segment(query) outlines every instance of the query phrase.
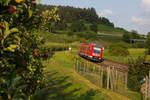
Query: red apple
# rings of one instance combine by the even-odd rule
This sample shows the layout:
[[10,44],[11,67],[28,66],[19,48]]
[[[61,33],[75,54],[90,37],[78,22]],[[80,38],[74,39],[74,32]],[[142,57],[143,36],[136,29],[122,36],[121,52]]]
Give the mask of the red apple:
[[4,28],[6,26],[3,24],[1,25],[0,26],[0,27]]
[[48,53],[46,53],[45,56],[48,57]]
[[36,55],[38,55],[38,52],[33,53]]
[[33,4],[37,3],[35,2],[37,1],[32,1]]
[[37,50],[38,49],[34,49],[35,53]]
[[8,10],[10,14],[11,12],[11,14],[14,13],[15,9],[14,6],[11,5]]

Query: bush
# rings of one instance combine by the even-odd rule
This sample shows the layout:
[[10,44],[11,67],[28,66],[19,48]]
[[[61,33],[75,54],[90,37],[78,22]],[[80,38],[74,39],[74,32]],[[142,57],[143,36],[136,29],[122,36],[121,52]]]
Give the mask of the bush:
[[128,56],[129,54],[128,48],[128,44],[127,44],[123,42],[118,42],[120,43],[116,43],[109,46],[109,52],[111,55],[118,56]]
[[123,34],[122,39],[124,42],[130,43],[131,35],[131,33],[127,33],[127,32]]
[[128,87],[132,90],[136,91],[140,91],[141,85],[141,80],[143,80],[144,76],[145,78],[147,74],[148,76],[150,66],[147,65],[147,66],[142,63],[145,61],[145,57],[139,57],[136,59],[130,58],[128,61],[129,70],[128,75]]

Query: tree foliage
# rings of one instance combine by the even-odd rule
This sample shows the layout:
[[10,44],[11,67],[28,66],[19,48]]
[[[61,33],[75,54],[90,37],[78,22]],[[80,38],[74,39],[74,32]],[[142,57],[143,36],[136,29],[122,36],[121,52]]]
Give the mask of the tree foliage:
[[54,8],[50,10],[46,10],[42,12],[41,16],[42,18],[41,17],[42,21],[42,25],[43,23],[42,27],[45,28],[45,27],[48,28],[49,32],[52,32],[56,22],[59,20],[60,20],[58,13],[57,15],[56,13],[58,9],[59,8],[54,7],[56,8]]
[[[65,22],[66,23],[72,23],[77,22],[81,20],[82,20],[86,23],[92,23],[103,24],[109,26],[114,27],[114,24],[107,19],[108,18],[103,17],[99,17],[94,8],[87,8],[87,9],[85,8],[81,9],[83,8],[78,8],[66,6],[58,6],[58,13],[60,16],[61,20]],[[38,4],[38,8],[37,6],[39,14],[41,14],[42,11],[49,10],[57,6],[45,5],[40,4],[39,6]]]
[[133,39],[140,39],[140,36],[136,30],[132,30],[131,33],[132,40]]
[[116,43],[109,46],[109,52],[111,55],[118,56],[128,56],[129,55],[128,46],[127,44],[123,42],[118,42],[120,43]]
[[[47,16],[37,16],[36,9],[36,1],[34,0],[1,0],[0,3],[0,99],[6,100],[23,99],[28,100],[26,99],[31,99],[36,92],[46,86],[43,69],[44,67],[42,63],[42,60],[46,58],[51,57],[51,52],[49,48],[47,48],[43,47],[43,39],[36,34],[32,33],[32,29],[34,28],[38,28],[45,24],[43,17]],[[52,17],[54,20],[58,18],[54,13],[54,17]]]
[[128,61],[129,70],[128,75],[128,87],[133,90],[136,91],[140,91],[141,86],[141,82],[143,79],[144,78],[145,78],[147,74],[148,76],[150,66],[147,65],[147,66],[142,63],[145,61],[145,57],[139,57],[136,59],[130,58]]
[[130,43],[131,39],[131,34],[127,32],[123,34],[122,39],[124,42],[129,43]]
[[122,37],[122,39],[124,42],[132,44],[132,48],[145,48],[145,42],[144,41],[140,41],[140,40],[144,40],[145,38],[145,36],[138,33],[137,31],[133,30],[130,32],[125,32]]

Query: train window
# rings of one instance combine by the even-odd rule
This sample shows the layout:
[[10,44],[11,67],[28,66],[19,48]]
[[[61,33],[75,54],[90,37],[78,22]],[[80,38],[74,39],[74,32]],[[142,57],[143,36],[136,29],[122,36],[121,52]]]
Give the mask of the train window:
[[101,51],[97,50],[97,54],[100,54],[100,52]]
[[94,49],[94,53],[97,53],[97,50]]

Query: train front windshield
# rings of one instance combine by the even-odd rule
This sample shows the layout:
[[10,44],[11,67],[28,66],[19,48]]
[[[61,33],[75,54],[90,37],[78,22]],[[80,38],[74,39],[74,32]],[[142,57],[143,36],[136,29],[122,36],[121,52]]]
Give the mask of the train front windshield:
[[100,54],[101,50],[102,49],[95,49],[95,47],[93,53],[98,54]]

